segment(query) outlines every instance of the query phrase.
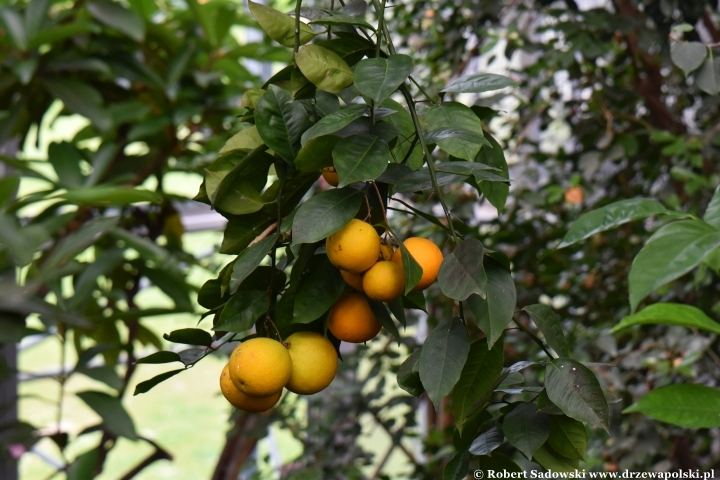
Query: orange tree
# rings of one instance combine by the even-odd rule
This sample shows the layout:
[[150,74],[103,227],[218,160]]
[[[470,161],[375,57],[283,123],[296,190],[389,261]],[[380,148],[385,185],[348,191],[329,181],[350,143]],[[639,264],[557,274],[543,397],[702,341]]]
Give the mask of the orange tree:
[[[536,304],[523,308],[538,328],[533,332],[517,319],[513,324],[543,349],[543,358],[504,365],[504,334],[516,316],[516,293],[508,257],[483,246],[478,229],[469,227],[446,200],[446,190],[452,186],[482,196],[502,212],[508,195],[508,168],[502,149],[483,124],[495,113],[487,108],[467,106],[460,102],[461,94],[493,91],[515,86],[507,77],[483,73],[458,78],[435,95],[429,95],[413,77],[413,58],[397,53],[384,18],[385,2],[376,1],[377,26],[365,21],[365,2],[354,2],[334,10],[302,9],[299,1],[293,16],[250,1],[250,10],[262,28],[274,41],[293,49],[293,62],[258,88],[247,90],[242,99],[239,130],[222,148],[220,157],[205,170],[204,182],[195,200],[207,203],[229,220],[220,252],[236,256],[217,277],[201,287],[198,300],[212,320],[211,333],[201,328],[177,330],[166,335],[167,340],[205,347],[208,352],[230,342],[241,341],[240,347],[262,336],[282,342],[296,331],[313,331],[325,334],[337,347],[340,341],[326,328],[344,294],[352,289],[331,256],[329,238],[356,218],[372,224],[401,258],[403,282],[402,294],[383,303],[359,295],[385,330],[401,343],[398,325],[406,327],[406,309],[426,309],[425,297],[416,287],[424,273],[421,256],[413,256],[396,230],[399,225],[421,233],[429,225],[446,252],[436,277],[446,308],[424,343],[405,356],[396,377],[399,385],[414,396],[426,394],[436,408],[450,409],[455,419],[454,455],[445,468],[445,478],[465,478],[471,461],[483,468],[520,469],[509,457],[493,452],[505,439],[526,457],[551,470],[571,470],[586,456],[586,427],[608,430],[608,405],[595,373],[571,355],[557,315],[546,305]],[[508,389],[520,370],[533,368],[545,373],[542,386]],[[425,213],[407,201],[409,195],[438,198],[442,218]],[[186,369],[181,367],[140,383],[135,393],[142,393]],[[318,177],[331,166],[337,174],[337,189],[318,189]],[[161,351],[140,361],[158,363],[180,361],[178,354]],[[523,401],[510,403],[501,399],[507,393],[525,393]]]

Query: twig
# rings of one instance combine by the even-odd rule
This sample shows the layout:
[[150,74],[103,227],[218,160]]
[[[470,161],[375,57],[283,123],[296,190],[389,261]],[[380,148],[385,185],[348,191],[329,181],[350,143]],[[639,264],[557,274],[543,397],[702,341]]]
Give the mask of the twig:
[[546,348],[541,340],[528,329],[518,320],[513,317],[513,320],[520,330],[521,330],[527,335],[536,343],[539,345],[549,358],[555,358]]
[[383,215],[385,222],[387,222],[387,218],[386,209],[384,205],[383,199],[380,193],[375,181],[371,182],[378,197],[378,199],[380,203],[383,214]]
[[300,16],[301,6],[302,0],[297,0],[295,11],[295,43],[293,51],[295,55],[298,52],[300,44]]
[[259,242],[265,238],[278,226],[278,222],[275,222],[269,226],[249,243],[247,248],[251,247]]

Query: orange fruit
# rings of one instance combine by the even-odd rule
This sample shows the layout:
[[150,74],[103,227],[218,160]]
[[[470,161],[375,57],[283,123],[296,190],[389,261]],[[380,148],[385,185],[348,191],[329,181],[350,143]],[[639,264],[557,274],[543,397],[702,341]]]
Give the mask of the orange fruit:
[[282,393],[282,389],[276,393],[266,397],[255,397],[249,396],[237,389],[230,379],[229,367],[227,364],[223,369],[220,378],[220,386],[223,396],[227,399],[229,403],[242,410],[250,412],[262,412],[271,408],[277,403],[280,398]]
[[391,261],[382,260],[376,263],[363,275],[362,280],[363,290],[369,298],[375,300],[383,302],[388,302],[393,300],[400,296],[404,290],[405,282],[403,269],[397,264]]
[[571,187],[566,190],[564,194],[565,201],[571,204],[579,204],[583,202],[584,197],[584,193],[581,187],[575,186],[576,187]]
[[[422,268],[423,272],[422,276],[420,280],[413,290],[423,290],[429,287],[436,279],[443,259],[443,255],[440,249],[431,241],[427,239],[419,237],[410,237],[403,242],[410,254]],[[399,247],[393,254],[392,261],[402,267],[401,249]]]
[[339,230],[327,237],[326,242],[327,255],[332,264],[343,270],[355,273],[363,272],[372,266],[380,256],[380,237],[371,225],[358,219],[352,219],[349,223]]
[[341,275],[347,284],[359,291],[363,291],[363,273],[359,273],[349,272],[342,270],[340,270]]
[[375,317],[365,297],[359,293],[346,293],[340,297],[332,307],[328,322],[328,328],[336,338],[342,341],[353,343],[362,343],[371,339],[377,335],[381,328],[380,324]]
[[334,167],[327,167],[322,169],[322,176],[328,184],[332,186],[337,187],[339,183],[339,177]]
[[231,354],[228,365],[230,379],[237,389],[247,395],[255,397],[266,397],[275,394],[283,388],[289,380],[292,368],[291,358],[286,347],[276,340],[263,337],[257,337],[241,343]]
[[326,388],[334,379],[338,365],[338,358],[334,345],[325,337],[317,333],[304,331],[292,334],[285,340],[289,345],[289,352],[292,362],[292,369],[291,376],[286,388],[294,393],[308,395],[316,393]]

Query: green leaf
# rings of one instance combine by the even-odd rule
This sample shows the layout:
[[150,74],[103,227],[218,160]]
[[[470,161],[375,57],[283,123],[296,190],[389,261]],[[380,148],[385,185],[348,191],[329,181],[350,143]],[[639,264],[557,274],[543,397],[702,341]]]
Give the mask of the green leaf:
[[[218,192],[215,198],[214,206],[219,210],[234,215],[243,215],[257,212],[263,208],[265,201],[259,191],[255,188],[251,182],[245,181],[236,181],[232,182],[222,182],[218,188]],[[226,178],[236,179],[242,175],[232,176],[228,175]],[[227,188],[222,188],[225,184]]]
[[470,344],[466,327],[458,318],[442,320],[436,328],[431,331],[422,348],[419,368],[421,381],[437,411],[440,400],[451,391],[459,379],[470,349]]
[[477,408],[481,408],[489,399],[500,378],[502,371],[504,357],[503,352],[503,342],[497,343],[489,351],[486,338],[471,343],[468,357],[452,395],[452,407],[458,429],[461,434],[469,417]]
[[413,66],[413,62],[412,58],[406,55],[398,54],[394,54],[386,58],[369,58],[361,61],[356,65],[354,83],[360,93],[369,97],[374,101],[376,105],[380,104],[402,85],[412,72]]
[[502,444],[504,438],[503,433],[496,427],[494,426],[489,429],[478,436],[472,443],[468,451],[472,454],[480,456],[484,455],[488,455]]
[[443,472],[443,480],[462,480],[466,478],[469,470],[469,459],[470,455],[469,451],[463,451],[455,454],[451,460],[445,465]]
[[330,134],[342,129],[364,114],[367,109],[367,105],[354,105],[341,109],[334,113],[325,116],[303,134],[301,140],[302,145],[304,145],[314,138]]
[[254,114],[258,133],[266,145],[288,162],[292,162],[300,150],[300,136],[312,125],[307,112],[300,102],[292,101],[291,94],[274,85],[270,85],[267,91],[259,98]]
[[23,21],[16,9],[8,7],[2,7],[0,10],[0,22],[4,28],[5,32],[15,45],[17,47],[21,50],[25,51],[28,46],[28,35]]
[[[466,130],[482,135],[482,125],[480,120],[471,109],[459,103],[453,102],[448,102],[441,105],[435,105],[428,109],[426,116],[426,122],[430,131],[450,128],[454,128]],[[474,142],[453,138],[446,138],[438,141],[438,146],[453,156],[464,159],[472,162],[480,149],[480,145]]]
[[468,305],[476,319],[481,330],[486,334],[491,348],[502,335],[504,330],[512,319],[516,306],[516,289],[511,273],[496,260],[486,256],[484,260],[484,267],[487,278],[487,295],[485,300],[475,293],[468,298]]
[[557,248],[563,248],[583,240],[597,233],[611,229],[634,220],[644,219],[666,211],[665,207],[656,200],[640,198],[634,198],[615,202],[587,213],[574,222]]
[[183,329],[175,330],[168,334],[164,334],[163,338],[169,342],[196,345],[200,345],[209,347],[212,343],[212,336],[207,332],[201,329],[193,328],[185,328]]
[[43,79],[43,83],[47,90],[55,97],[62,101],[67,108],[72,111],[86,117],[91,120],[96,127],[103,132],[108,131],[113,125],[112,119],[109,113],[102,108],[103,100],[101,95],[96,89],[85,83],[69,78],[56,78],[52,79]]
[[503,432],[509,443],[518,449],[530,460],[535,452],[548,438],[550,434],[550,421],[547,414],[536,411],[536,405],[533,403],[521,403],[505,416],[503,422]]
[[700,220],[683,220],[668,224],[660,228],[649,240],[633,261],[629,275],[629,287],[631,311],[635,312],[638,305],[646,296],[661,286],[672,281],[689,272],[699,264],[705,256],[720,245],[720,230]]
[[720,324],[710,318],[701,310],[694,306],[672,303],[655,303],[632,315],[624,317],[621,322],[611,329],[611,332],[615,332],[624,328],[634,325],[659,324],[684,326],[690,328],[696,328],[719,334],[720,334]]
[[4,178],[0,178],[0,207],[7,205],[10,201],[14,199],[17,193],[20,182],[20,177],[16,175],[9,176],[5,176]]
[[68,142],[51,143],[48,148],[48,160],[52,165],[58,177],[60,185],[67,188],[76,188],[82,185],[84,178],[80,168],[80,164],[83,159],[83,157],[74,145]]
[[624,410],[623,413],[638,412],[661,421],[687,428],[713,428],[720,427],[720,390],[702,385],[692,384],[675,384],[662,387],[650,392],[634,404]]
[[568,416],[589,425],[593,428],[602,428],[608,431],[609,425],[608,417],[609,413],[607,401],[593,372],[582,364],[573,360],[565,358],[548,360],[545,376],[545,385],[548,397],[552,403],[556,405]]
[[86,4],[86,8],[95,19],[108,26],[116,29],[124,33],[129,37],[138,42],[142,42],[145,37],[145,24],[143,19],[139,15],[132,11],[125,8],[119,3],[107,1],[98,1]]
[[64,237],[53,250],[52,254],[45,261],[44,268],[49,269],[68,261],[70,259],[98,241],[117,225],[119,217],[102,217],[89,221],[73,234]]
[[703,44],[699,42],[671,41],[670,50],[671,59],[675,65],[682,69],[686,76],[701,66],[708,54],[708,48]]
[[94,448],[77,456],[68,467],[67,476],[67,480],[91,480],[96,477],[95,472],[99,458],[100,449]]
[[74,189],[69,190],[59,197],[69,202],[81,205],[95,206],[128,205],[143,202],[148,202],[154,204],[158,204],[162,203],[162,196],[158,193],[142,189],[119,186],[98,185],[98,186]]
[[401,337],[397,328],[386,306],[381,302],[369,299],[368,298],[368,303],[375,317],[382,326],[390,333],[391,333],[398,343],[399,346]]
[[[254,325],[256,320],[262,315],[267,312],[270,305],[270,300],[267,291],[259,290],[238,290],[228,301],[223,309],[219,319],[213,329],[216,331],[224,331],[236,333],[242,333],[251,329]],[[261,287],[265,285],[257,285],[257,287]]]
[[330,309],[343,293],[345,285],[339,270],[331,264],[327,256],[321,254],[319,261],[311,269],[300,285],[298,289],[294,304],[292,323],[309,323],[319,318]]
[[373,181],[383,173],[392,159],[387,142],[373,135],[353,135],[339,141],[333,150],[333,162],[339,177],[339,187],[343,187],[352,183],[360,181]]
[[134,391],[133,396],[140,394],[145,393],[151,389],[158,384],[168,379],[185,370],[184,368],[166,372],[158,375],[148,380],[139,383],[136,387]]
[[[294,47],[295,43],[295,18],[267,6],[249,0],[248,5],[250,12],[270,38],[284,46],[289,47]],[[300,23],[300,46],[310,41],[315,35],[314,30],[302,21]]]
[[263,144],[263,141],[258,132],[257,126],[253,125],[253,126],[243,129],[228,140],[219,152],[222,155],[237,150],[253,150]]
[[550,415],[550,435],[548,439],[548,445],[554,450],[561,455],[567,458],[586,461],[587,439],[587,435],[585,427],[581,422],[563,415]]
[[490,455],[485,455],[478,458],[478,470],[485,472],[484,478],[489,478],[489,472],[504,472],[502,471],[523,473],[523,470],[510,458],[498,452],[494,452]]
[[486,298],[487,278],[483,264],[484,247],[478,239],[468,238],[459,244],[452,253],[444,257],[438,275],[438,282],[443,294],[450,298],[461,301],[468,299],[472,294],[476,294],[483,298]]
[[538,410],[552,415],[564,415],[561,409],[551,402],[549,398],[545,389],[543,389],[540,393],[537,398],[537,402]]
[[151,354],[143,358],[138,359],[136,362],[138,364],[162,364],[176,362],[181,362],[181,358],[177,353],[169,351],[160,351]]
[[[334,148],[341,139],[340,137],[329,135],[325,135],[316,138],[312,138],[303,145],[295,160],[295,165],[298,170],[302,172],[316,172],[333,165],[332,152]],[[311,127],[306,133],[313,129]]]
[[707,57],[700,68],[696,73],[695,78],[697,86],[703,91],[711,95],[717,95],[720,91],[720,58]]
[[[395,193],[413,193],[413,192],[429,190],[433,188],[429,169],[426,167],[411,173],[403,178],[395,184],[394,189]],[[461,182],[468,178],[464,175],[452,174],[453,173],[437,172],[437,180],[438,186],[443,186],[448,184]]]
[[101,382],[118,391],[122,388],[123,381],[116,371],[114,366],[108,365],[101,365],[103,366],[89,367],[81,367],[76,369],[75,372],[83,374],[92,379]]
[[259,212],[259,213],[230,218],[226,226],[222,243],[220,247],[220,253],[225,254],[239,254],[259,235],[269,226],[273,223],[273,219]]
[[491,146],[490,142],[480,133],[479,134],[463,128],[452,127],[450,128],[443,128],[432,130],[425,135],[425,139],[428,144],[433,144],[446,139],[457,139],[480,145],[484,145]]
[[366,21],[354,16],[335,13],[332,16],[324,17],[310,21],[309,24],[330,25],[347,25],[363,27],[375,31],[374,27]]
[[576,471],[579,467],[579,461],[566,458],[554,451],[546,444],[538,449],[533,456],[533,460],[549,471],[556,472],[564,472],[571,473]]
[[486,73],[476,74],[463,76],[455,80],[440,91],[451,93],[480,93],[497,90],[508,87],[518,87],[517,83],[509,78],[501,75]]
[[403,327],[407,327],[407,323],[405,315],[405,311],[401,297],[397,297],[397,298],[387,303],[389,309],[393,315],[400,323]]
[[[478,163],[483,163],[487,165],[498,169],[498,175],[509,179],[509,168],[505,159],[503,148],[491,135],[487,134],[486,137],[492,146],[492,148],[481,148],[474,161]],[[500,215],[503,211],[509,192],[509,184],[500,182],[479,181],[476,177],[480,189],[491,204],[497,209]]]
[[707,208],[704,213],[703,220],[709,224],[719,229],[720,229],[720,186],[718,186],[715,191],[711,200]]
[[[404,294],[408,297],[415,292],[411,292],[421,279],[423,272],[422,268],[402,242],[398,242],[401,253],[401,259],[405,281],[405,287]],[[422,302],[423,307],[425,304],[423,295]],[[421,297],[423,292],[419,292]],[[392,235],[397,239],[398,236]]]
[[339,189],[327,190],[315,195],[301,205],[293,221],[292,237],[293,245],[305,243],[312,243],[322,240],[343,227],[352,220],[360,208],[362,201],[362,195],[359,191],[349,188],[337,188]]
[[543,334],[548,345],[561,357],[569,357],[570,353],[568,343],[562,330],[561,317],[554,312],[549,306],[541,304],[535,304],[523,308],[530,316],[534,322]]
[[137,436],[134,424],[131,418],[123,406],[119,398],[111,396],[106,393],[97,391],[83,391],[75,394],[100,416],[103,420],[104,427],[113,434],[127,438],[131,440],[136,440]]
[[397,382],[399,387],[411,395],[418,397],[425,391],[422,385],[419,373],[419,367],[421,352],[421,348],[417,348],[409,355],[401,365],[397,374]]
[[243,251],[238,257],[233,267],[229,286],[231,294],[235,292],[243,281],[259,266],[261,262],[268,254],[277,240],[278,234],[272,234]]
[[347,87],[353,84],[354,74],[352,70],[346,62],[336,53],[318,45],[310,44],[302,47],[295,56],[295,60],[298,67],[306,78],[315,85],[318,89],[333,93],[338,93]]

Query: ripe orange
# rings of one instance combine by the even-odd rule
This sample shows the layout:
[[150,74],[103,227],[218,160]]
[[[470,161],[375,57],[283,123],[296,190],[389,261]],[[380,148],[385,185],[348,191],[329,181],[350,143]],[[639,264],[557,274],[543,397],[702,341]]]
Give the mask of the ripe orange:
[[564,193],[564,197],[566,202],[573,204],[579,204],[583,202],[584,197],[584,193],[581,187],[575,186],[576,187],[571,187],[567,189]]
[[265,397],[273,395],[282,389],[287,383],[290,377],[292,366],[291,359],[287,349],[284,345],[273,339],[262,337],[256,337],[240,344],[232,353],[228,362],[230,379],[237,389],[247,395],[255,397]]
[[335,337],[342,341],[353,343],[362,343],[371,339],[377,335],[381,328],[380,324],[375,317],[365,297],[359,293],[346,293],[338,299],[331,309],[328,323],[328,327]]
[[316,393],[324,389],[331,383],[335,376],[338,364],[338,357],[334,346],[326,337],[314,332],[296,332],[288,337],[285,342],[289,344],[289,353],[292,360],[292,371],[290,379],[286,386],[287,389],[295,393],[308,395]]
[[255,397],[249,396],[237,389],[230,379],[229,367],[227,364],[223,369],[220,378],[220,386],[223,396],[227,399],[229,403],[242,410],[250,412],[262,412],[271,408],[277,403],[280,398],[282,393],[282,389],[276,393],[266,397]]
[[[403,243],[411,255],[421,267],[423,271],[422,277],[413,290],[423,290],[429,287],[436,279],[443,259],[443,255],[440,249],[431,241],[427,239],[419,237],[412,237],[405,240]],[[402,267],[401,249],[398,248],[393,255],[392,261]]]
[[331,186],[337,187],[339,183],[339,177],[334,167],[327,167],[322,169],[322,176],[328,184],[333,185]]
[[341,269],[351,272],[360,273],[371,267],[378,260],[380,253],[380,237],[371,225],[358,219],[352,219],[349,223],[339,230],[327,237],[326,242],[327,255],[332,264]]
[[349,272],[342,270],[340,270],[341,275],[347,284],[359,291],[363,291],[363,273],[357,273]]
[[391,261],[381,260],[374,265],[363,275],[362,282],[363,290],[369,298],[375,300],[383,302],[388,302],[393,300],[402,294],[405,284],[404,273],[402,267]]

